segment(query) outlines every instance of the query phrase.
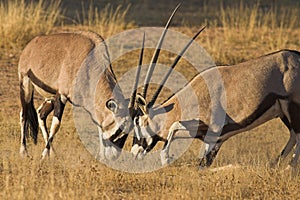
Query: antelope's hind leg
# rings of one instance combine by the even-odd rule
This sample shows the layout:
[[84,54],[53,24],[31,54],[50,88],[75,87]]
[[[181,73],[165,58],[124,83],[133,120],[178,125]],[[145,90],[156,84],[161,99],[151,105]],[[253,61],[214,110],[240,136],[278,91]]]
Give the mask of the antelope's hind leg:
[[[45,100],[40,106],[37,110],[38,114],[38,120],[40,128],[42,132],[43,138],[45,142],[46,145],[48,141],[49,134],[46,122],[48,115],[53,111],[54,107],[54,100],[52,99],[45,99]],[[50,147],[50,151],[51,153],[54,152],[53,145]]]
[[293,174],[296,174],[297,170],[297,166],[299,158],[300,152],[300,122],[299,124],[300,118],[300,104],[293,102],[292,101],[289,105],[289,109],[288,109],[291,119],[291,124],[292,128],[295,132],[295,136],[296,144],[295,151],[291,160],[290,164],[291,168],[292,166]]
[[295,154],[294,152],[293,157],[290,164],[293,170],[293,174],[296,175],[298,170],[297,171],[298,160],[299,162],[300,150],[300,133],[297,133],[296,138],[296,143]]
[[295,145],[296,143],[296,136],[295,132],[292,127],[289,117],[285,116],[284,116],[280,118],[282,121],[289,130],[290,134],[290,137],[286,145],[283,149],[280,154],[275,160],[276,161],[271,162],[271,167],[273,167],[273,168],[281,164],[279,163],[282,161],[288,156]]
[[217,142],[219,143],[205,143],[205,149],[204,151],[200,153],[200,160],[199,169],[204,169],[210,166],[213,162],[217,154],[220,149],[220,148],[223,143],[221,142]]
[[[63,113],[67,99],[64,95],[57,94],[55,97],[55,98],[52,103],[53,103],[53,107],[54,111],[52,122],[50,129],[50,134],[48,140],[47,140],[45,148],[42,154],[42,159],[43,159],[49,154],[55,134],[56,134],[60,126]],[[50,110],[48,107],[48,111]]]

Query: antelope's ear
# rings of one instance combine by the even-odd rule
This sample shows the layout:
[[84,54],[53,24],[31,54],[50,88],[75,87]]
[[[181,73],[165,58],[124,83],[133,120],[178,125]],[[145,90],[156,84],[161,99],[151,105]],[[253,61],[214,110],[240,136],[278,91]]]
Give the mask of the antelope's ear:
[[118,109],[118,105],[116,101],[113,99],[111,99],[106,102],[106,107],[114,113],[117,113]]
[[142,95],[138,94],[137,93],[136,100],[137,105],[139,108],[143,113],[144,114],[148,114],[147,103],[145,99]]

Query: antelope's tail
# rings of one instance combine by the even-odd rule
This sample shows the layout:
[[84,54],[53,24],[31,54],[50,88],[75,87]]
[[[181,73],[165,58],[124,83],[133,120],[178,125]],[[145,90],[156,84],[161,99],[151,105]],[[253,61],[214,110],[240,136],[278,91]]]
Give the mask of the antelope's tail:
[[23,77],[25,78],[20,81],[20,98],[22,106],[22,113],[23,119],[27,125],[25,131],[24,129],[26,136],[28,131],[28,127],[29,127],[30,135],[34,142],[34,144],[37,144],[38,130],[38,118],[36,110],[34,106],[34,100],[33,96],[34,92],[32,83],[28,77]]

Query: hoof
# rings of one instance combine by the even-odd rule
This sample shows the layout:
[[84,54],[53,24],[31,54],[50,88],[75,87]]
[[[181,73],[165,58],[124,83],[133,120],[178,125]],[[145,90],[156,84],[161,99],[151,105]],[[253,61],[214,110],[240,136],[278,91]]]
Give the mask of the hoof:
[[42,153],[41,158],[42,160],[46,158],[46,156],[49,156],[49,151],[46,147]]
[[171,158],[169,158],[161,160],[162,166],[165,166],[171,164],[172,160]]
[[22,158],[29,157],[29,156],[25,147],[22,146],[20,149],[20,152],[19,152]]
[[173,159],[170,157],[169,156],[163,149],[160,154],[162,166],[169,165],[171,163]]

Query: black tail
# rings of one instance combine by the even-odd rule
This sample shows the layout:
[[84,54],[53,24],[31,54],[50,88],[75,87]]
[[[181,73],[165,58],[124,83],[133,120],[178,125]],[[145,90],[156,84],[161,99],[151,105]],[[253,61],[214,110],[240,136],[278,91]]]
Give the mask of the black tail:
[[27,135],[28,131],[27,129],[29,125],[30,135],[35,143],[33,144],[37,144],[38,128],[38,119],[36,110],[34,106],[33,96],[33,92],[32,90],[31,98],[30,102],[27,103],[25,100],[25,95],[29,95],[25,93],[24,87],[21,82],[20,87],[20,98],[22,106],[23,120],[25,120],[26,127],[25,125],[24,129],[25,127],[25,135]]
[[38,130],[38,119],[36,110],[34,106],[33,95],[33,93],[31,99],[31,100],[28,106],[28,113],[27,113],[29,125],[30,131],[30,135],[32,138],[34,142],[34,144],[37,144]]

